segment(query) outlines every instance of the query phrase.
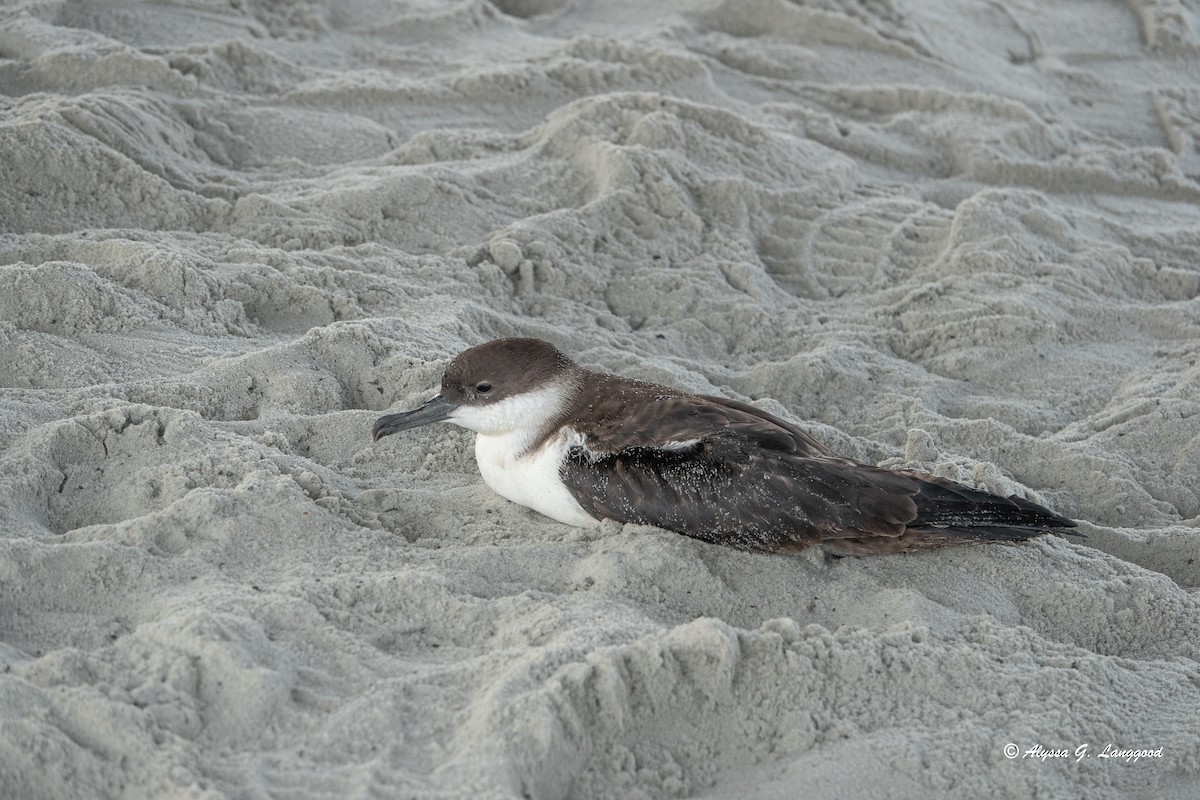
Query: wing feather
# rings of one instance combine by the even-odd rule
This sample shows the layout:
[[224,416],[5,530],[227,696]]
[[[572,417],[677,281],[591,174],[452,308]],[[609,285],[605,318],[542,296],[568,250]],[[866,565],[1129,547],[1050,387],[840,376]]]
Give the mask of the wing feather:
[[[1023,540],[1049,529],[1074,526],[1074,522],[1018,497],[1004,498],[917,472],[885,470],[835,456],[802,430],[752,406],[725,399],[663,392],[662,387],[652,387],[658,394],[613,406],[593,405],[589,415],[568,422],[584,436],[584,445],[572,448],[560,472],[563,482],[582,507],[593,516],[660,527],[707,541],[753,550],[798,550],[818,542],[835,552],[853,554],[899,551],[979,539]],[[651,385],[628,382],[622,387],[627,393]],[[632,407],[639,411],[632,417],[619,413]],[[590,396],[602,398],[607,394],[599,390]]]

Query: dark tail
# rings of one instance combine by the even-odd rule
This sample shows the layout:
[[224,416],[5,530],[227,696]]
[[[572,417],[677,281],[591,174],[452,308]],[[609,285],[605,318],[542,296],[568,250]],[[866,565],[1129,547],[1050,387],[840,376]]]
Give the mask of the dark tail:
[[964,539],[1022,541],[1047,532],[1069,533],[1064,529],[1075,528],[1075,522],[1044,507],[1014,495],[1003,497],[963,486],[944,479],[924,476],[921,489],[913,498],[919,514],[906,526],[913,532],[927,532],[941,538],[946,536]]

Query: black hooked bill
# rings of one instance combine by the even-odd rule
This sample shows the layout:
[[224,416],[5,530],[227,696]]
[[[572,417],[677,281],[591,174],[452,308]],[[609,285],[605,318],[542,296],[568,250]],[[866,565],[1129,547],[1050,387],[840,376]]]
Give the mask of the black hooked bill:
[[394,433],[433,423],[447,420],[449,416],[457,407],[439,394],[419,407],[411,411],[387,415],[382,417],[376,421],[372,429],[373,441],[377,442],[382,438]]

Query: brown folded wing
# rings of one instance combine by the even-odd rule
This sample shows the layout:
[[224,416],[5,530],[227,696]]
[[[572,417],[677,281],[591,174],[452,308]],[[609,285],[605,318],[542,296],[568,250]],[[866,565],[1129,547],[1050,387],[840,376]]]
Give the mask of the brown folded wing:
[[[838,458],[803,431],[752,406],[718,398],[662,393],[626,405],[615,401],[614,409],[639,408],[637,416],[619,416],[593,404],[588,416],[568,423],[585,436],[585,445],[573,449],[561,472],[565,484],[586,511],[598,517],[661,527],[707,541],[753,550],[797,550],[817,542],[840,554],[890,552],[982,539],[1021,540],[1052,528],[1073,526],[1073,522],[1017,497],[1004,498],[931,476],[881,469]],[[644,385],[625,386],[627,395]]]

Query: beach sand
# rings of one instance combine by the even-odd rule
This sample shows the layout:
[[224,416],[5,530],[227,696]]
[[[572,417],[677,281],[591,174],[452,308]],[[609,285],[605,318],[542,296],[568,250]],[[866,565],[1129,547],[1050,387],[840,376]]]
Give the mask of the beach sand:
[[[1189,0],[998,2],[460,0],[78,2],[13,0],[0,14],[0,798],[660,798],[1200,797],[1200,10]],[[643,526],[569,528],[498,498],[481,483],[467,431],[435,425],[371,444],[370,425],[387,408],[409,408],[430,396],[452,354],[509,334],[549,339],[585,366],[752,402],[796,422],[846,456],[1024,496],[1078,520],[1084,537],[841,560],[737,552]]]

